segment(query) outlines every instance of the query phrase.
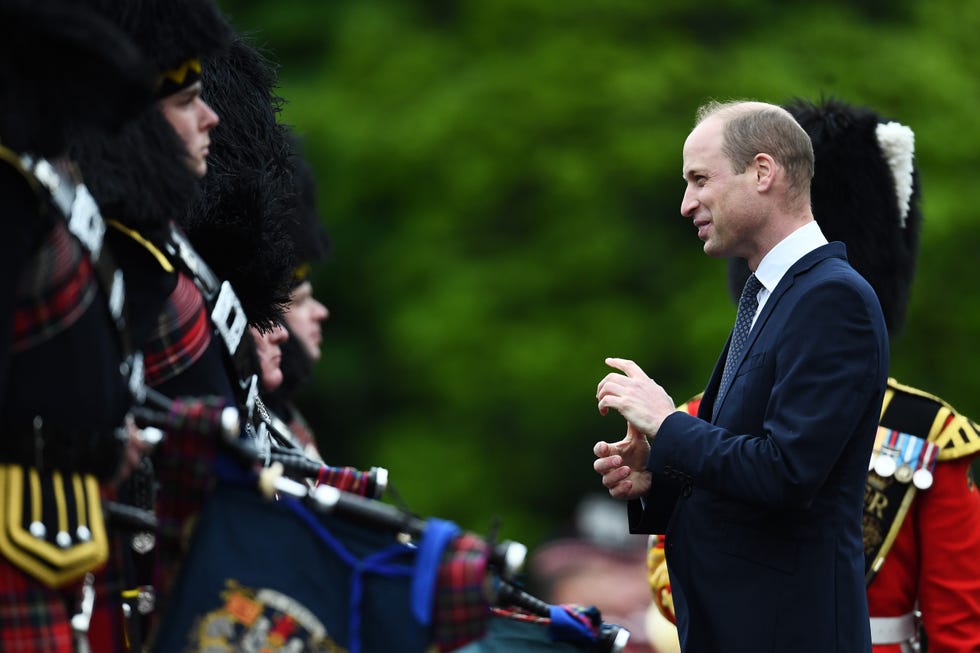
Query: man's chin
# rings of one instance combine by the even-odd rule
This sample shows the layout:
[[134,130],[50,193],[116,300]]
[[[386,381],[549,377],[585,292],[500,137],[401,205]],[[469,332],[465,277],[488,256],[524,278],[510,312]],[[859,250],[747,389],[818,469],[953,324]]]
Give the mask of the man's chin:
[[721,258],[725,256],[724,252],[720,251],[719,247],[709,239],[709,240],[704,241],[703,248],[704,253],[709,256],[715,258]]

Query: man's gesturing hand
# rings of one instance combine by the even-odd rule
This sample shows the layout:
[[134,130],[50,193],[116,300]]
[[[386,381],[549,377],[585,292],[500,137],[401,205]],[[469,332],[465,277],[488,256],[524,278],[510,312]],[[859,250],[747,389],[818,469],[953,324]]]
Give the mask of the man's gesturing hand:
[[605,416],[610,408],[617,411],[634,427],[651,438],[655,436],[663,420],[675,410],[675,403],[661,386],[647,376],[635,362],[629,360],[616,358],[606,358],[606,364],[624,373],[609,373],[600,382],[597,389],[598,409]]
[[602,476],[602,482],[613,498],[624,500],[637,498],[647,493],[651,486],[652,474],[645,469],[646,462],[651,446],[644,435],[628,423],[626,437],[617,443],[598,442],[594,447],[594,453],[597,458],[594,464],[594,470]]
[[608,488],[611,496],[618,499],[634,499],[647,493],[651,487],[652,475],[645,469],[650,450],[650,444],[647,438],[655,436],[664,418],[675,410],[674,403],[661,386],[652,380],[632,361],[609,357],[605,362],[625,374],[609,373],[599,384],[597,390],[598,407],[601,414],[606,415],[611,407],[627,419],[627,433],[624,439],[616,443],[599,442],[593,447],[596,458],[593,469],[602,476],[603,485]]

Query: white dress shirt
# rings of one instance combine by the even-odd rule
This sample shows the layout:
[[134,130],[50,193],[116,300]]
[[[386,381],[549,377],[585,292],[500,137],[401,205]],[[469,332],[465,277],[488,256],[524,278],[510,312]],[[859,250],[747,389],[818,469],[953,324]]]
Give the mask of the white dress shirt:
[[816,221],[811,221],[793,232],[772,248],[761,261],[755,273],[763,287],[757,295],[758,305],[753,321],[753,327],[768,298],[790,267],[808,253],[828,243],[825,237]]

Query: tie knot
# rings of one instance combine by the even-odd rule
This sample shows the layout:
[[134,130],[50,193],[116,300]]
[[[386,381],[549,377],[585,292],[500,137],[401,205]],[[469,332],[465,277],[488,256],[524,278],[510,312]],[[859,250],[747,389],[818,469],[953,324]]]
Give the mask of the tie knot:
[[762,283],[759,280],[753,273],[747,279],[743,288],[739,303],[741,304],[747,300],[756,300],[758,293],[763,287]]

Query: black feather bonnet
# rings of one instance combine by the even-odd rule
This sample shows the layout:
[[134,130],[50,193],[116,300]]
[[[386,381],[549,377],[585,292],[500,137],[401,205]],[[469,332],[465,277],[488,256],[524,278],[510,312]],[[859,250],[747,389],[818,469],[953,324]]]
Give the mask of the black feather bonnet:
[[[811,200],[814,217],[828,240],[844,242],[849,262],[871,285],[878,296],[889,331],[894,337],[903,327],[918,252],[921,223],[919,176],[914,160],[914,134],[910,128],[880,115],[870,108],[851,105],[835,99],[821,100],[818,104],[796,99],[784,105],[811,137],[815,160],[815,172],[811,186]],[[739,296],[747,271],[744,261],[736,259],[730,264],[729,288],[735,298]]]

